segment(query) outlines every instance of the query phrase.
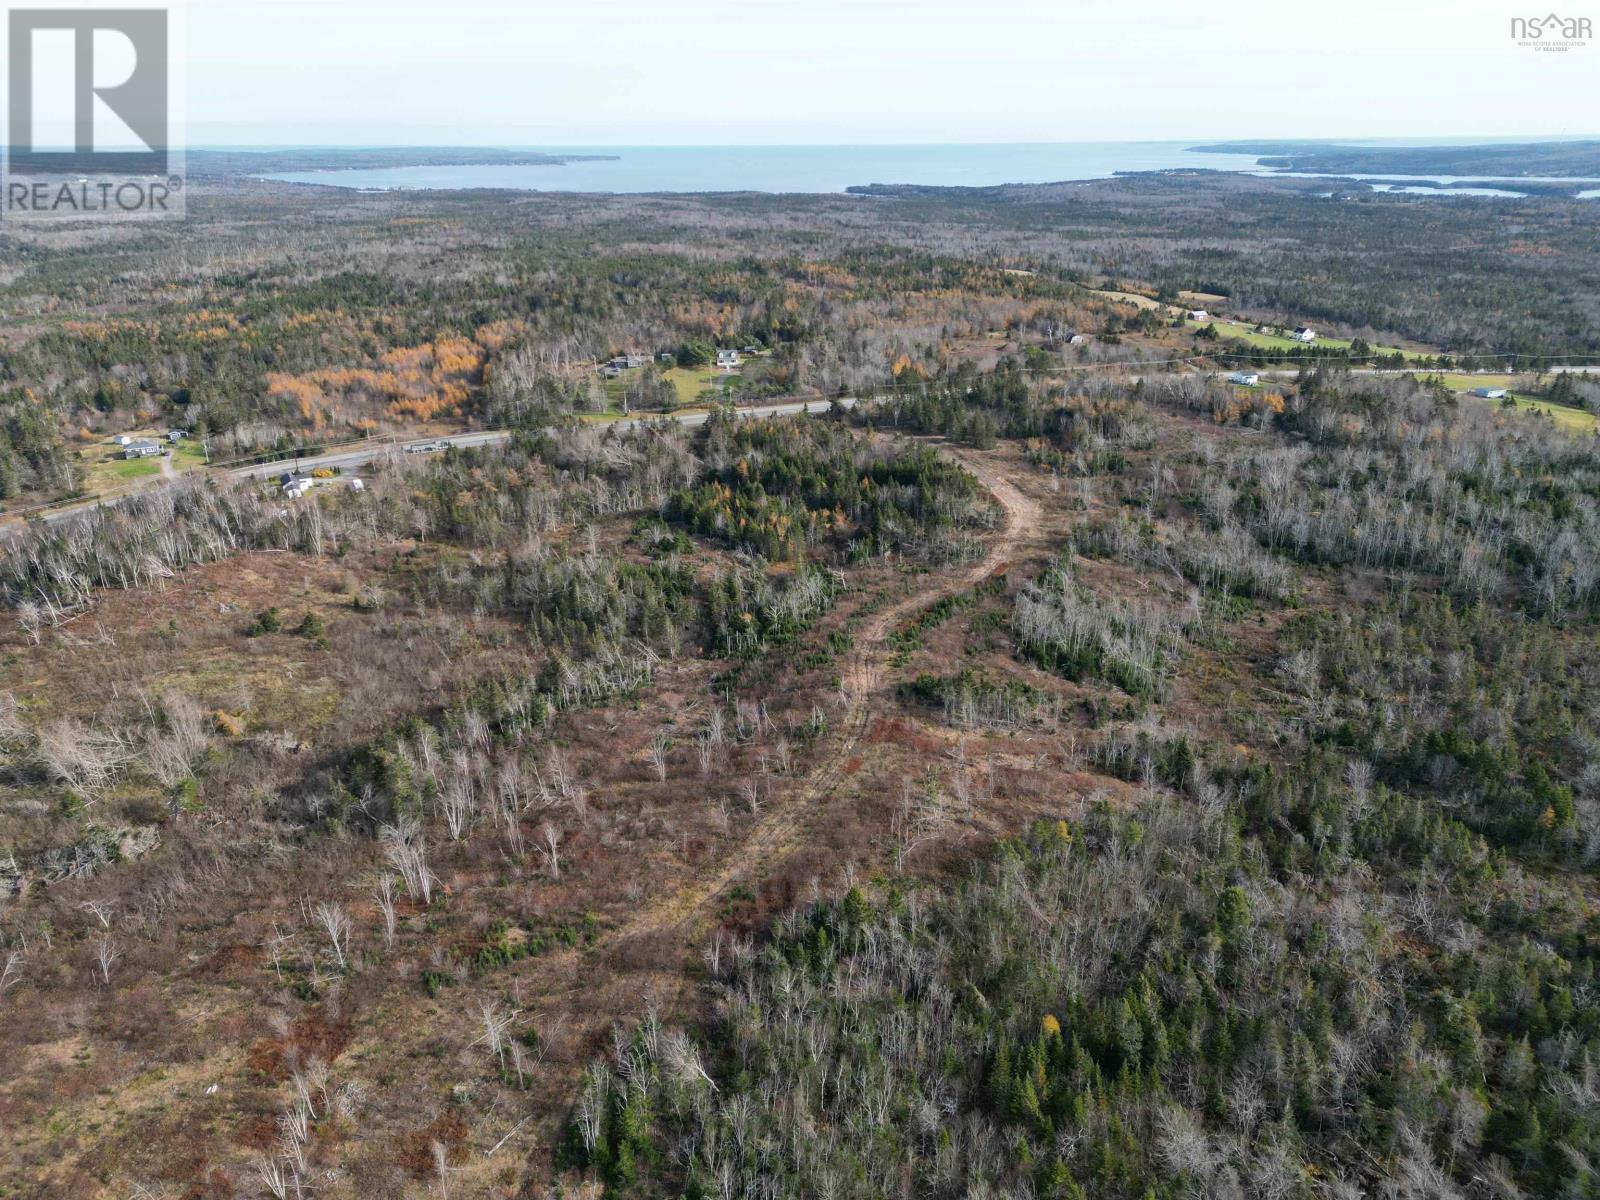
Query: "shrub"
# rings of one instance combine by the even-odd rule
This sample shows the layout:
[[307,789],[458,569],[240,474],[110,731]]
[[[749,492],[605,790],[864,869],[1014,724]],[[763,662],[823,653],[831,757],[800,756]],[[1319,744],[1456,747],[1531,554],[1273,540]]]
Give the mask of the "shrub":
[[275,607],[270,607],[257,614],[254,622],[247,632],[247,636],[254,637],[281,632],[282,624],[279,610]]

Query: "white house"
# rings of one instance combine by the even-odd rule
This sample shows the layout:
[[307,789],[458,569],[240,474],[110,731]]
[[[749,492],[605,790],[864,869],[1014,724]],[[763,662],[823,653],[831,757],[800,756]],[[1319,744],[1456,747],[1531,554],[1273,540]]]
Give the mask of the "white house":
[[1201,309],[1190,310],[1185,314],[1189,320],[1197,322],[1202,322],[1210,319],[1209,313],[1205,310]]
[[1472,388],[1471,395],[1486,399],[1503,399],[1507,393],[1507,389],[1499,387],[1485,387]]
[[1290,335],[1293,340],[1308,344],[1316,340],[1318,336],[1314,330],[1308,327],[1300,326]]
[[123,458],[128,459],[135,459],[158,456],[164,452],[160,443],[150,439],[135,439],[127,442],[123,447]]
[[1229,383],[1247,387],[1255,387],[1259,385],[1260,377],[1258,373],[1248,372],[1233,372],[1227,378]]
[[733,371],[739,367],[741,360],[739,351],[735,349],[718,349],[716,355],[716,366],[720,369],[726,371]]

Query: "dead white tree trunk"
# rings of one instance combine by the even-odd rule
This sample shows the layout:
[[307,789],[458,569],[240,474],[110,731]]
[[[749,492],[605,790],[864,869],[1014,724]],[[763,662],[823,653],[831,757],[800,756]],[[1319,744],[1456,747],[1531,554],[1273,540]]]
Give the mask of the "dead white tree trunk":
[[665,730],[657,730],[653,737],[648,756],[659,780],[665,782],[668,772],[668,757],[671,743],[668,735]]
[[556,881],[560,879],[559,846],[562,836],[561,832],[550,822],[546,820],[541,827],[541,836],[542,844],[539,848],[544,858],[551,878]]
[[25,960],[23,952],[19,949],[13,949],[5,953],[4,961],[0,961],[0,997],[4,996],[13,986],[20,982],[23,967]]
[[341,904],[324,902],[317,905],[316,917],[328,935],[338,967],[342,971],[346,969],[346,947],[352,923]]
[[378,906],[384,922],[385,946],[392,946],[397,933],[397,918],[394,876],[385,873],[380,879],[374,898]]
[[112,968],[121,956],[121,946],[111,937],[107,935],[100,938],[96,946],[95,957],[99,969],[103,984],[109,987],[109,976]]

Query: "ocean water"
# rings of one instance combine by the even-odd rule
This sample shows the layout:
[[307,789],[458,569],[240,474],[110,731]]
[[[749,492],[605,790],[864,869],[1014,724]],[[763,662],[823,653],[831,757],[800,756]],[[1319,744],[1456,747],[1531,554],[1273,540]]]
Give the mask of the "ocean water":
[[1105,142],[1089,143],[810,146],[552,147],[549,153],[615,156],[611,161],[576,162],[555,166],[441,166],[294,172],[265,176],[276,180],[373,190],[490,188],[518,190],[616,193],[752,191],[770,193],[838,193],[851,186],[879,183],[943,186],[989,186],[1008,183],[1039,183],[1105,178],[1120,172],[1183,168],[1256,171],[1256,155],[1200,154],[1188,150],[1195,142]]

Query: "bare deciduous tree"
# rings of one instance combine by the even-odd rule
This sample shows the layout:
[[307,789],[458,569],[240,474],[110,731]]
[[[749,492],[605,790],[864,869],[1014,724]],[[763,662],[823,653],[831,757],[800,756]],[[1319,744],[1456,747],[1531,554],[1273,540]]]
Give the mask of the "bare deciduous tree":
[[129,756],[123,740],[109,731],[91,728],[70,717],[64,717],[45,727],[38,734],[37,753],[40,764],[49,775],[81,799],[91,802],[112,783]]
[[17,605],[16,616],[18,624],[33,645],[38,645],[40,641],[40,630],[44,622],[43,611],[37,603],[31,600],[26,600]]
[[502,820],[504,836],[507,853],[514,859],[521,859],[526,851],[524,833],[518,811],[508,809],[503,813]]
[[395,940],[397,929],[397,918],[394,876],[385,873],[379,881],[374,897],[384,922],[385,946],[391,946]]
[[420,901],[424,906],[431,904],[431,892],[435,879],[427,864],[425,840],[416,820],[402,818],[396,825],[384,827],[381,834],[385,855],[390,864],[399,873],[409,899]]
[[95,961],[98,966],[103,984],[109,986],[109,978],[112,968],[121,956],[121,946],[108,934],[100,938],[96,944],[95,951]]
[[480,1015],[484,1028],[484,1034],[475,1040],[473,1044],[484,1044],[502,1068],[511,1040],[510,1029],[518,1011],[505,1009],[498,1001],[485,999],[480,1002]]
[[287,1200],[292,1186],[297,1186],[298,1180],[293,1178],[291,1169],[282,1159],[275,1157],[262,1157],[255,1162],[255,1169],[257,1176],[270,1195],[277,1200]]
[[0,998],[20,981],[25,960],[24,952],[19,949],[12,949],[5,952],[4,958],[0,960]]
[[277,978],[281,983],[282,977],[282,950],[292,939],[290,935],[282,933],[274,923],[272,938],[268,939],[266,944],[272,959]]
[[343,906],[335,902],[322,902],[317,905],[315,912],[316,918],[328,935],[337,964],[341,971],[346,968],[346,948],[351,928],[351,922]]
[[552,823],[547,821],[542,824],[540,832],[541,840],[540,851],[544,858],[551,879],[560,879],[559,845],[562,838],[561,831]]
[[751,775],[743,779],[740,784],[740,793],[751,815],[758,815],[760,807],[763,776]]
[[648,753],[648,758],[654,769],[659,781],[665,781],[668,773],[668,757],[671,745],[670,737],[665,729],[658,729],[653,736]]
[[174,691],[163,696],[155,714],[159,728],[147,738],[144,748],[144,760],[152,775],[165,787],[172,788],[192,775],[195,763],[205,752],[211,741],[202,709],[193,698],[183,693]]
[[452,754],[445,778],[439,789],[436,802],[452,841],[461,841],[471,823],[477,809],[477,795],[474,783],[471,759],[465,753]]

